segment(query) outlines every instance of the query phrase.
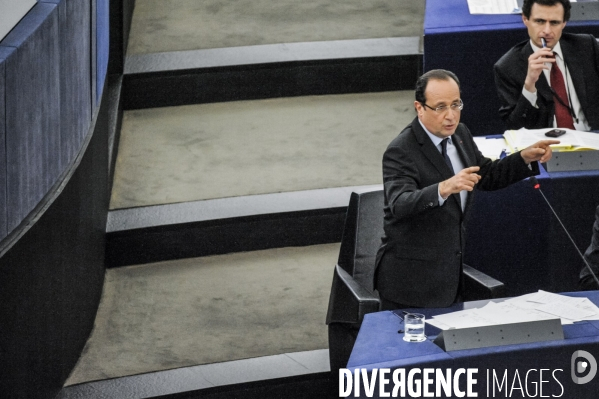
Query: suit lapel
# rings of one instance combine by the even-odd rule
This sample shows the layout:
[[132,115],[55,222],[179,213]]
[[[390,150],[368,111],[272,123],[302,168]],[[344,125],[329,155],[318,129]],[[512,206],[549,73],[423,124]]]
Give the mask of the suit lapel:
[[458,128],[454,134],[452,140],[453,143],[456,148],[459,155],[465,167],[469,167],[475,165],[475,162],[465,150],[464,147],[463,140],[460,134],[460,129]]
[[[454,172],[449,167],[443,158],[438,148],[433,143],[418,121],[418,118],[415,118],[412,123],[412,128],[417,140],[421,146],[421,151],[429,160],[441,175],[444,181],[454,176]],[[452,194],[450,197],[454,200],[461,214],[462,210],[461,205],[461,199],[459,194]],[[462,155],[463,153],[465,157],[465,151],[461,150],[457,150],[464,163],[464,158]],[[453,140],[454,143],[461,140]]]
[[[462,137],[460,133],[461,131],[459,125],[452,137],[452,142],[455,147],[462,162],[465,168],[476,165],[475,161],[465,150]],[[453,195],[460,206],[461,210],[461,198],[459,194],[455,194]],[[467,192],[466,203],[470,197],[471,192]]]
[[412,129],[420,146],[422,152],[442,176],[444,179],[448,179],[453,176],[453,172],[446,163],[438,149],[432,142],[420,124],[417,117],[412,121]]
[[578,72],[572,74],[568,73],[573,69],[568,67],[568,60],[570,60],[570,66],[573,60],[584,58],[585,56],[578,57],[574,49],[567,40],[560,40],[560,45],[566,66],[568,68],[568,72],[567,76],[571,77],[576,94],[581,104],[586,104],[586,89],[585,78],[583,72],[583,68],[579,68]]

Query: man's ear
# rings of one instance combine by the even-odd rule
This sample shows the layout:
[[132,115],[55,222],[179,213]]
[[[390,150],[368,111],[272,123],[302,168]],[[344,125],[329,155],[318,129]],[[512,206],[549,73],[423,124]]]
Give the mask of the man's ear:
[[423,107],[421,103],[417,101],[415,101],[414,104],[415,109],[418,115],[420,116],[423,111],[424,113]]

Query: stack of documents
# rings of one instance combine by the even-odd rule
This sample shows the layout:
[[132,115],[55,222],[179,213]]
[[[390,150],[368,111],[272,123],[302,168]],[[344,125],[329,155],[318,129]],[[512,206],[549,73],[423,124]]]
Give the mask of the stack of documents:
[[[599,149],[599,134],[559,128],[567,133],[555,139],[560,141],[560,144],[552,145],[551,148],[555,151],[563,152],[566,151],[572,151],[595,150]],[[539,141],[553,138],[545,136],[545,133],[553,129],[549,128],[544,129],[530,129],[509,130],[504,133],[504,137],[509,149],[511,153],[519,151]]]
[[442,330],[477,327],[561,318],[562,325],[585,320],[599,320],[599,308],[587,298],[570,297],[539,290],[539,292],[508,299],[501,302],[490,302],[482,308],[471,309],[435,316],[425,322]]

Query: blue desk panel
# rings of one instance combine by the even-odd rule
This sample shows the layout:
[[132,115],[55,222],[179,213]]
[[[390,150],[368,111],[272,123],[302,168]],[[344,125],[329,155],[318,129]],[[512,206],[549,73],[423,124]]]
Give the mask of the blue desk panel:
[[[450,70],[456,74],[461,82],[462,98],[465,104],[461,119],[471,130],[473,134],[478,136],[502,133],[505,129],[505,125],[499,116],[498,111],[500,104],[494,83],[493,64],[513,46],[522,41],[527,40],[528,36],[520,15],[470,15],[466,0],[426,0],[424,31],[424,46],[423,67],[424,71],[440,68]],[[570,21],[565,30],[574,33],[590,33],[599,38],[599,21]]]
[[[508,295],[515,296],[541,289],[554,292],[576,291],[579,272],[584,265],[579,255],[541,195],[540,191],[534,189],[527,179],[504,189],[491,192],[478,191],[467,222],[467,237],[465,255],[465,262],[501,281],[506,285]],[[599,205],[599,171],[565,172],[548,173],[543,170],[538,179],[542,190],[572,236],[582,253],[590,244],[596,206]]]
[[[558,383],[552,378],[550,372],[542,379],[550,381],[544,384],[544,395],[553,395],[565,398],[597,398],[599,394],[599,374],[588,384],[579,385],[574,384],[571,375],[571,362],[573,353],[578,350],[584,350],[599,358],[599,321],[580,322],[573,325],[563,326],[565,339],[528,344],[510,345],[450,352],[445,352],[432,342],[440,330],[427,324],[427,340],[421,343],[408,343],[402,340],[403,334],[397,332],[403,328],[403,322],[397,315],[389,311],[366,314],[349,360],[347,368],[351,370],[359,368],[370,372],[374,369],[387,368],[392,370],[406,368],[406,373],[412,368],[449,368],[454,371],[460,368],[478,368],[476,390],[478,397],[509,397],[505,395],[487,396],[487,369],[491,377],[494,370],[499,376],[507,371],[508,384],[511,388],[517,370],[524,386],[527,371],[535,369],[561,370],[556,372]],[[428,317],[472,307],[469,302],[442,309],[418,309]],[[565,295],[578,296],[588,296],[595,304],[599,304],[599,292],[594,291],[583,293],[570,293]],[[517,389],[511,397],[534,397],[521,395]],[[373,397],[379,397],[377,388]],[[366,397],[362,388],[360,397]],[[466,388],[461,383],[461,389]],[[533,387],[529,385],[530,393]]]

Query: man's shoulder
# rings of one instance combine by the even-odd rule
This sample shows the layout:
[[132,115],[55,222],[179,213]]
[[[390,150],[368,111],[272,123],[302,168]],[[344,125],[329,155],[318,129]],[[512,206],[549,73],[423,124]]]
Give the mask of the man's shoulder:
[[530,40],[526,40],[519,43],[514,46],[509,50],[496,62],[495,67],[501,68],[501,67],[510,65],[522,58],[522,55],[524,51],[526,46],[529,46]]
[[584,33],[575,33],[563,32],[560,41],[563,40],[584,41],[588,41],[595,38],[592,34]]
[[415,137],[414,138],[414,134],[411,123],[409,124],[389,143],[388,148],[397,147],[402,147],[406,146],[408,142],[413,142]]
[[594,45],[596,41],[595,37],[590,34],[577,34],[564,32],[560,39],[560,43],[566,43],[573,46],[583,46]]

